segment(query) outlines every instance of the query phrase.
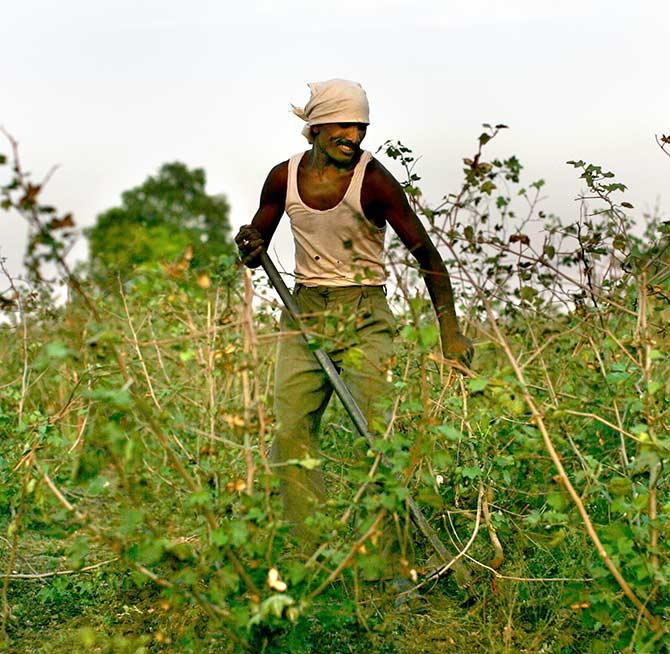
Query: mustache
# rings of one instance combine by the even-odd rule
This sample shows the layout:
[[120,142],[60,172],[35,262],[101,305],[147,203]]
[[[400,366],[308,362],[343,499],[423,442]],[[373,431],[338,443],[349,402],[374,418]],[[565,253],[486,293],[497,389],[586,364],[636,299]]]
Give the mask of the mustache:
[[358,144],[355,143],[348,140],[340,139],[339,138],[336,142],[337,145],[344,145],[354,149],[358,147]]

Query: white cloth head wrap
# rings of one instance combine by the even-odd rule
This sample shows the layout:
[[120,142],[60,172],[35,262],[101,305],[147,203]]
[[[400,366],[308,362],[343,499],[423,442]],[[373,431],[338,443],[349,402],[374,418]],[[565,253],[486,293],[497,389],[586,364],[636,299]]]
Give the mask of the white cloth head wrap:
[[310,126],[331,123],[339,123],[348,122],[369,124],[369,103],[365,92],[359,83],[342,79],[334,79],[308,84],[311,92],[310,99],[303,109],[292,104],[292,112],[308,124],[303,128],[302,133],[309,142],[313,142]]

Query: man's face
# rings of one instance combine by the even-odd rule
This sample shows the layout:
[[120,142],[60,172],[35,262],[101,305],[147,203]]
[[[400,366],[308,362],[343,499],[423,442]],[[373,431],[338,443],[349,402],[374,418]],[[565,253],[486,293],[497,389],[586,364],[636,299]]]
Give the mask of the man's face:
[[360,149],[360,145],[366,134],[367,125],[363,123],[328,123],[313,127],[314,141],[314,146],[336,163],[346,165],[352,161]]

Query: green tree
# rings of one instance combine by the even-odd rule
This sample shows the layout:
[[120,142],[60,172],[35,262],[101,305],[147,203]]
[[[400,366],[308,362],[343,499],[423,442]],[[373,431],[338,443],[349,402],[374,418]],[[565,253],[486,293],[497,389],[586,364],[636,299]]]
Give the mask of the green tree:
[[224,195],[210,195],[205,191],[206,175],[202,168],[190,169],[181,162],[164,163],[155,176],[149,176],[141,185],[122,193],[120,206],[112,208],[98,215],[95,226],[86,231],[90,246],[90,264],[95,275],[118,274],[128,277],[137,266],[165,261],[173,261],[191,246],[193,267],[205,267],[217,262],[220,257],[231,253],[233,248],[230,237],[229,206]]

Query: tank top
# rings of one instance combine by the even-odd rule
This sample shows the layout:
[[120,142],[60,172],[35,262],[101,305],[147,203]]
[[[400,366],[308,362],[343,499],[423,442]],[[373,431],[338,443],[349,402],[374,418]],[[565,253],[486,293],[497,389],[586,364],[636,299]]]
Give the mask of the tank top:
[[304,204],[300,197],[298,189],[298,167],[304,153],[297,154],[289,159],[287,189],[285,210],[289,217],[295,245],[295,281],[305,286],[324,286],[337,287],[357,285],[379,286],[385,283],[387,276],[383,263],[383,250],[386,227],[378,227],[365,218],[361,204],[361,188],[366,167],[372,156],[369,152],[363,151],[357,164],[344,197],[336,206],[326,210],[313,209]]

